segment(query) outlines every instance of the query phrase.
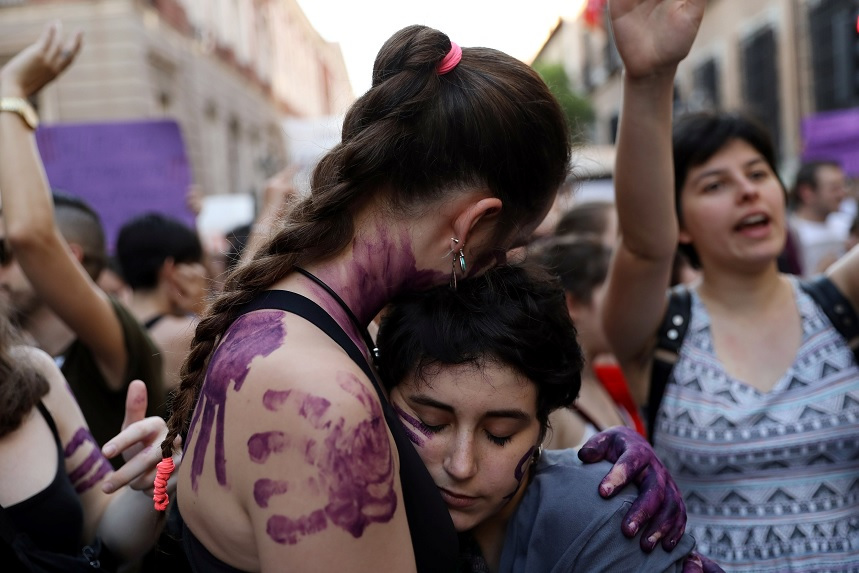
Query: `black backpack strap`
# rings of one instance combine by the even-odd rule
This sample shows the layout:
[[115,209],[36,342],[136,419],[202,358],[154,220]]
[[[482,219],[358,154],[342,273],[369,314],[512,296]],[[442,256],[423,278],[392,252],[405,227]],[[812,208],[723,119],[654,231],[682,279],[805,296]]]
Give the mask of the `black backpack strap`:
[[657,335],[657,342],[653,357],[650,385],[647,404],[645,408],[647,421],[651,444],[655,443],[653,432],[655,425],[657,413],[671,372],[678,359],[680,349],[687,331],[691,315],[691,295],[688,289],[682,286],[678,286],[669,291],[669,297],[667,309]]
[[815,302],[846,341],[853,352],[858,364],[859,362],[859,318],[849,300],[842,294],[831,280],[825,274],[814,278],[800,281],[800,286]]

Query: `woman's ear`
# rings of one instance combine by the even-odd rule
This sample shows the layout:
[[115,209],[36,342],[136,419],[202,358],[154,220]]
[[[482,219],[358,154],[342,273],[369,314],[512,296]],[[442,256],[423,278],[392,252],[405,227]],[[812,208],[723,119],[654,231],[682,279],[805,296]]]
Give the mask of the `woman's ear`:
[[566,306],[571,319],[575,322],[581,315],[582,310],[589,305],[585,304],[580,301],[570,292],[565,292],[565,296]]
[[692,244],[692,239],[688,232],[681,226],[678,233],[678,242],[681,244]]
[[469,244],[469,238],[479,234],[485,230],[491,234],[502,208],[502,201],[496,197],[484,197],[476,201],[468,204],[456,217],[454,221],[454,233],[461,244]]

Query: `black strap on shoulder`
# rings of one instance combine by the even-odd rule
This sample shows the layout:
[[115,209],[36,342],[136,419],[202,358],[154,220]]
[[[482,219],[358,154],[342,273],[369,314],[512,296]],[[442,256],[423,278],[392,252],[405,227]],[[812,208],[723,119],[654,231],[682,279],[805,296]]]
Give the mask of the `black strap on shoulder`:
[[846,341],[853,352],[859,364],[859,319],[852,305],[829,278],[823,275],[813,278],[800,281],[800,286],[815,302]]
[[669,293],[668,305],[658,332],[657,344],[654,353],[646,413],[648,428],[651,444],[655,443],[653,432],[656,420],[656,416],[671,372],[678,359],[680,349],[687,331],[691,315],[691,295],[688,289],[681,285],[672,289]]
[[437,486],[406,435],[374,372],[356,345],[332,317],[314,302],[296,293],[285,291],[266,291],[242,307],[242,313],[269,308],[279,309],[302,317],[316,326],[342,347],[367,376],[372,383],[379,397],[386,422],[395,442],[400,460],[400,471],[403,499],[410,531],[418,573],[434,573],[438,571],[453,571],[458,560],[458,540],[448,511],[437,491]]
[[241,314],[263,309],[279,309],[300,316],[313,324],[338,344],[363,371],[372,383],[381,401],[385,403],[387,399],[380,387],[374,373],[358,348],[336,321],[315,302],[299,294],[289,291],[277,290],[265,291],[242,307]]
[[152,317],[143,323],[144,329],[148,331],[152,329],[158,322],[162,320],[166,316],[163,314],[159,314]]

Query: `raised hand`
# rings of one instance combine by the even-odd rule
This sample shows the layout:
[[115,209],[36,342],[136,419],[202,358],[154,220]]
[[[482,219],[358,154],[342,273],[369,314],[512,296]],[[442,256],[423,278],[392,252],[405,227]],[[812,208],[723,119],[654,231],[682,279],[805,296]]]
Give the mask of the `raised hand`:
[[660,540],[664,549],[669,551],[674,548],[685,530],[687,517],[682,496],[670,475],[649,444],[642,436],[630,428],[615,427],[595,435],[582,446],[577,456],[584,462],[589,463],[607,460],[616,464],[599,485],[600,494],[604,497],[609,497],[630,483],[635,483],[641,492],[624,518],[623,533],[633,538],[644,525],[640,545],[645,552],[651,552]]
[[107,477],[102,486],[104,493],[112,493],[127,484],[133,489],[147,491],[151,496],[156,466],[161,458],[161,450],[157,447],[165,437],[167,432],[165,420],[157,416],[145,417],[147,405],[147,393],[145,384],[139,380],[135,380],[128,387],[124,419],[121,432],[103,446],[102,452],[108,459],[122,454],[127,463]]
[[50,23],[37,41],[21,51],[0,69],[0,87],[3,96],[29,97],[53,80],[68,67],[79,53],[82,43],[82,35],[79,31],[70,38],[63,37],[62,26],[58,21]]
[[676,66],[689,52],[704,14],[707,0],[609,0],[609,9],[612,28],[618,51],[624,63],[625,72],[629,78],[643,78],[664,73],[673,74]]

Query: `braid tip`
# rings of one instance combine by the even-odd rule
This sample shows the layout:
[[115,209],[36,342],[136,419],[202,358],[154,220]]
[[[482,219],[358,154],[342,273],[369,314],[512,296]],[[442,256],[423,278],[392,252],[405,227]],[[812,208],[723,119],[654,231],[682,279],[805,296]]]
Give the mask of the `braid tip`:
[[157,511],[165,511],[169,503],[169,498],[167,492],[167,483],[175,467],[172,457],[164,457],[157,465],[156,476],[154,482],[154,491],[153,495],[154,507]]

